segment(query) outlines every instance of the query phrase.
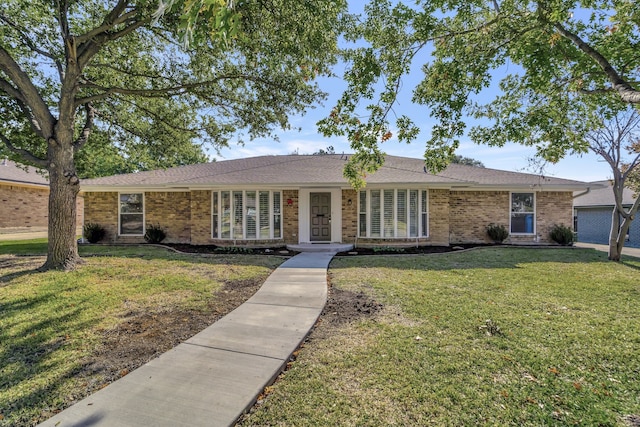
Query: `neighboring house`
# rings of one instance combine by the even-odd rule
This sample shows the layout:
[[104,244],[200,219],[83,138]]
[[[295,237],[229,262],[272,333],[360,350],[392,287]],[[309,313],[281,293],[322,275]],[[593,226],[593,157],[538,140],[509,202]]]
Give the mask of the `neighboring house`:
[[[48,179],[39,171],[33,167],[26,167],[5,159],[0,161],[0,231],[46,231],[48,227],[48,204],[49,188]],[[78,197],[78,215],[77,220],[81,227],[83,206],[81,197]]]
[[23,228],[41,231],[46,230],[48,219],[48,200],[49,188],[47,178],[32,167],[28,167],[25,171],[24,167],[6,159],[0,161],[0,229],[18,229]]
[[237,245],[251,246],[318,243],[354,243],[359,246],[394,245],[446,245],[460,243],[487,243],[486,227],[492,223],[505,225],[510,231],[509,243],[550,242],[548,232],[554,224],[572,225],[572,192],[586,189],[589,185],[582,182],[454,164],[441,173],[435,175],[425,172],[424,161],[420,159],[387,156],[385,164],[378,172],[366,177],[367,187],[359,191],[353,190],[342,175],[347,155],[285,155],[248,158],[185,166],[168,169],[113,176],[83,181],[81,187],[85,195],[85,221],[100,224],[106,228],[108,242],[141,242],[147,226],[154,223],[167,231],[167,242],[182,242],[194,244]]
[[[578,241],[588,243],[609,244],[609,238],[612,220],[612,214],[615,203],[611,181],[599,181],[591,183],[592,187],[591,191],[582,195],[577,195],[574,201],[575,228],[576,228]],[[631,224],[625,246],[640,248],[640,221],[636,218]],[[633,191],[625,187],[623,194],[623,206],[627,208],[631,207],[635,199]]]

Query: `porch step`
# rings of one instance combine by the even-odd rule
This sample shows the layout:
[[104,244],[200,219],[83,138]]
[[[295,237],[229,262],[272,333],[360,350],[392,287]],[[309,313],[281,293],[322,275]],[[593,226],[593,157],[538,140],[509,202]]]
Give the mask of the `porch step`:
[[287,249],[298,252],[335,252],[333,253],[349,251],[353,249],[353,244],[342,244],[338,243],[322,244],[319,243],[315,244],[308,243],[306,244],[297,244],[287,245]]

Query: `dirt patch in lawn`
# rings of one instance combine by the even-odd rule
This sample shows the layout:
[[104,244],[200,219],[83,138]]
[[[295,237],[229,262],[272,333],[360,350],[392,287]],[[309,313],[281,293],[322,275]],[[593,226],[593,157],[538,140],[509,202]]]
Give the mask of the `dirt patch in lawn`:
[[259,289],[263,282],[255,280],[228,281],[205,310],[171,308],[158,312],[149,312],[145,310],[133,310],[123,315],[123,321],[116,327],[103,332],[103,341],[91,357],[86,360],[79,375],[87,378],[86,389],[87,394],[121,377],[186,340],[215,322],[236,308],[249,298]]
[[361,292],[354,292],[331,287],[329,293],[326,304],[320,318],[320,321],[332,326],[338,326],[360,320],[363,318],[373,316],[382,310],[384,306],[371,298],[369,295]]

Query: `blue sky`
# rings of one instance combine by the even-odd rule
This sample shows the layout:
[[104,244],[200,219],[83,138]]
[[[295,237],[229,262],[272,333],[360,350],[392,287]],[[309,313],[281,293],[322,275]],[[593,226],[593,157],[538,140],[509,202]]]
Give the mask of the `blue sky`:
[[[229,148],[221,150],[220,155],[211,154],[213,158],[220,160],[267,155],[290,154],[296,152],[300,154],[309,154],[332,145],[337,153],[352,153],[347,138],[327,138],[317,132],[316,121],[328,116],[337,99],[342,93],[345,86],[340,79],[325,79],[319,81],[321,89],[328,93],[328,98],[324,103],[309,111],[303,116],[291,117],[292,127],[302,128],[300,131],[282,131],[277,133],[281,142],[276,142],[271,139],[259,139],[246,142],[244,146],[239,146],[232,143]],[[422,78],[421,65],[428,60],[428,51],[423,51],[416,57],[410,73],[403,81],[397,104],[394,109],[396,116],[407,115],[421,128],[422,132],[419,137],[410,144],[400,143],[395,136],[381,145],[382,150],[388,154],[422,159],[432,122],[427,107],[416,105],[411,102],[412,90]],[[481,161],[486,167],[520,172],[537,173],[535,167],[531,165],[530,160],[536,154],[534,149],[517,144],[510,144],[500,148],[474,144],[467,138],[462,138],[457,154]],[[588,154],[568,156],[556,164],[545,166],[545,175],[583,181],[594,181],[607,179],[611,177],[609,165],[594,154]],[[479,96],[495,96],[497,83],[505,74],[517,72],[517,65],[508,64],[496,71],[493,85]],[[350,2],[350,12],[361,13],[363,7],[360,2]],[[339,65],[334,72],[338,75],[343,75]],[[470,117],[468,124],[468,130],[474,124]]]
[[[292,126],[301,128],[301,130],[283,131],[277,133],[280,143],[269,139],[259,139],[247,142],[242,146],[231,143],[230,147],[222,150],[218,156],[214,152],[211,157],[221,160],[267,155],[290,154],[296,152],[300,154],[309,154],[332,145],[337,153],[352,153],[347,138],[339,137],[327,138],[317,132],[316,122],[328,115],[343,87],[340,81],[323,80],[321,86],[329,95],[323,106],[319,105],[302,116],[291,117]],[[469,139],[463,138],[457,154],[479,160],[489,168],[532,173],[536,173],[528,160],[536,154],[534,149],[517,144],[511,144],[500,148],[474,144]],[[400,103],[394,108],[397,115],[407,114],[423,129],[420,137],[410,144],[401,143],[394,137],[381,145],[382,149],[386,154],[417,158],[422,158],[429,129],[429,112],[426,107],[412,104],[410,100],[410,90],[406,89],[400,98]],[[547,165],[544,175],[583,181],[593,181],[611,178],[608,164],[591,153],[580,156],[568,156],[555,165]],[[411,88],[411,82],[417,76],[410,76],[403,86]]]

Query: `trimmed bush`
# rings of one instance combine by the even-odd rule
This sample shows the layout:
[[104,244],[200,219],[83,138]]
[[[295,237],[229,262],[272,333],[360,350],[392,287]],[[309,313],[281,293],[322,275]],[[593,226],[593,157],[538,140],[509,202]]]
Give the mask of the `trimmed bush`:
[[506,228],[502,225],[490,224],[487,228],[487,233],[490,238],[496,243],[501,243],[510,235]]
[[91,243],[96,243],[103,239],[106,235],[106,231],[104,227],[96,223],[88,223],[83,226],[83,234],[86,239]]
[[164,229],[159,225],[154,225],[152,224],[147,227],[144,237],[145,241],[153,244],[157,244],[163,241],[166,237],[166,233]]
[[565,226],[562,224],[560,225],[554,225],[550,233],[550,238],[555,242],[561,245],[572,245],[574,241],[574,233],[570,228]]

